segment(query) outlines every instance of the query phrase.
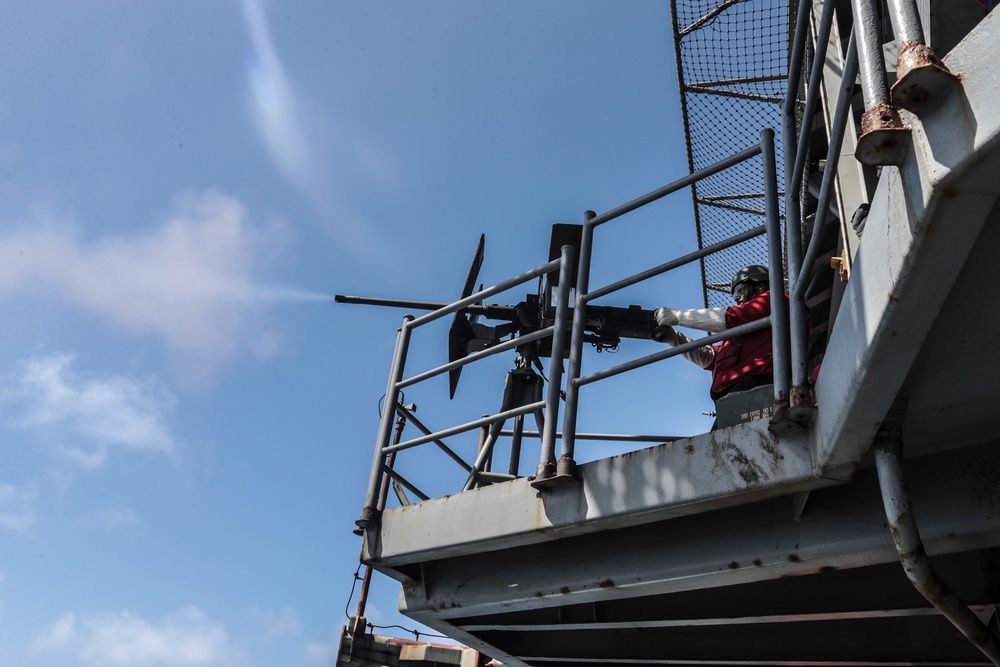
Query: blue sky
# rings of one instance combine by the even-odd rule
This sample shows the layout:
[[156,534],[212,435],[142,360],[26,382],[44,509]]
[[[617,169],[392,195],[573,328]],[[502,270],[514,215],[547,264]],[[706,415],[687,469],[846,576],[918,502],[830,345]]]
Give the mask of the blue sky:
[[[362,504],[399,311],[332,304],[335,292],[438,301],[457,299],[478,236],[488,238],[482,281],[493,284],[546,261],[550,224],[581,221],[584,210],[605,211],[687,173],[666,2],[652,0],[511,2],[4,2],[0,34],[0,295],[6,326],[0,328],[0,665],[63,666],[331,665],[361,545],[352,530]],[[582,430],[684,434],[708,430],[708,374],[679,359],[584,390]],[[690,197],[681,193],[617,225],[598,229],[594,287],[688,252],[695,247]],[[448,403],[443,378],[408,394],[426,423],[438,428],[496,410],[509,357],[465,371],[456,401]],[[604,301],[612,305],[702,305],[694,267]],[[440,494],[456,491],[463,477],[429,453],[407,452],[406,472]],[[367,616],[375,623],[416,626],[396,613],[397,583],[376,575]],[[409,366],[415,372],[444,363],[446,322],[419,332]],[[616,356],[587,353],[585,371],[657,350],[655,343],[630,342]],[[607,446],[581,444],[580,460],[615,452]],[[523,299],[517,291],[495,302]]]

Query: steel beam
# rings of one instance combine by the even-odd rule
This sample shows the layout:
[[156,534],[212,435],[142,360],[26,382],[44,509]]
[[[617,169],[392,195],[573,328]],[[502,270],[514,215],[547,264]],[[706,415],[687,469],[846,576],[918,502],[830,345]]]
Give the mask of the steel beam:
[[697,513],[830,484],[813,476],[808,436],[802,433],[786,435],[779,439],[768,431],[766,419],[588,463],[578,466],[580,483],[540,496],[530,485],[530,477],[385,511],[380,532],[369,531],[365,540],[365,561],[384,568],[443,557],[476,554]]
[[[433,627],[431,619],[461,625],[462,618],[723,587],[899,561],[887,528],[875,470],[866,469],[850,484],[814,491],[800,523],[793,520],[786,499],[774,499],[705,514],[575,536],[549,532],[544,542],[421,562],[421,580],[404,582],[401,611]],[[919,516],[927,554],[936,555],[1000,546],[1000,488],[991,472],[1000,468],[1000,443],[994,441],[986,445],[924,457],[905,463],[913,505]],[[484,507],[479,522],[487,525],[503,522],[503,507]],[[645,483],[638,481],[637,493],[657,493],[655,473]],[[377,570],[392,573],[385,563],[372,563]],[[614,502],[610,497],[592,501]],[[383,524],[389,527],[391,511]]]
[[1000,22],[994,12],[952,54],[948,66],[963,73],[964,89],[943,97],[919,119],[912,117],[913,141],[899,168],[885,168],[869,213],[865,234],[829,343],[816,389],[819,412],[815,426],[817,474],[846,479],[867,451],[878,428],[903,383],[988,217],[1000,215],[994,208],[1000,188],[1000,107],[992,64],[983,54],[991,53],[1000,35]]

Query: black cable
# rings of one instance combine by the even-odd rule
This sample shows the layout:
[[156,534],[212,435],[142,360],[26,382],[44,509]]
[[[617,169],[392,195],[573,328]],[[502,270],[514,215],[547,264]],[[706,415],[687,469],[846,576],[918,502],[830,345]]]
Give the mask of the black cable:
[[396,628],[412,634],[419,640],[420,636],[439,638],[446,639],[451,639],[450,637],[443,635],[431,633],[423,633],[414,629],[409,629],[399,625],[376,625],[368,622],[368,627],[372,628],[385,629]]
[[349,597],[345,605],[345,617],[350,621],[351,617],[352,618],[349,612],[349,609],[358,580],[359,581],[363,579],[357,575],[363,566],[360,562],[359,565],[353,575],[354,579]]

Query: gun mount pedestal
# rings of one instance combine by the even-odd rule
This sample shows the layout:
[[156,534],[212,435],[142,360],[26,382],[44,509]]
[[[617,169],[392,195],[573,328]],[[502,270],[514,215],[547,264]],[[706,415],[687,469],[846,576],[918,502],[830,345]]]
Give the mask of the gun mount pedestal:
[[[533,370],[527,357],[522,355],[517,358],[516,368],[509,371],[505,377],[505,386],[500,413],[541,401],[544,378]],[[500,436],[506,422],[494,422],[489,428],[487,435],[481,443],[477,459],[463,489],[468,490],[476,486],[484,472],[489,472],[494,447]],[[514,416],[514,424],[508,475],[512,478],[518,475],[519,463],[524,421],[524,415]],[[538,431],[542,432],[544,428],[544,415],[541,409],[533,411]]]

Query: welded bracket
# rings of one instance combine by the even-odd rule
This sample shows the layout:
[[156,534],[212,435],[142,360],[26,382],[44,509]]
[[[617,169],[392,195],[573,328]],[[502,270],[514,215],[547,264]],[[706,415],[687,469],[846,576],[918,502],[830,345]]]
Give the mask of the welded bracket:
[[897,80],[890,90],[891,98],[895,105],[917,114],[932,100],[947,90],[958,85],[960,79],[949,70],[932,48],[917,41],[909,41],[900,43],[897,67]]

